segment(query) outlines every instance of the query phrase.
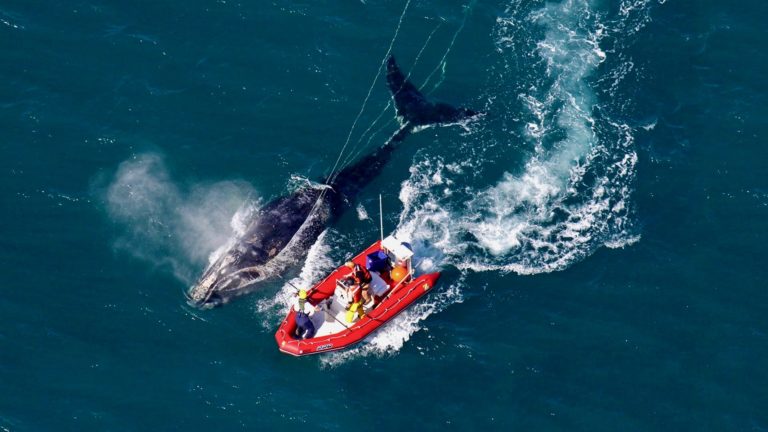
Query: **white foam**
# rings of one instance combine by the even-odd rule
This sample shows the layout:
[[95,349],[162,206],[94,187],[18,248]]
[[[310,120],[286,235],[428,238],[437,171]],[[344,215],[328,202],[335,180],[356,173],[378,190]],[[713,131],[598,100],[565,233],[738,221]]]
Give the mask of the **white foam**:
[[324,230],[318,237],[307,253],[307,257],[299,275],[284,284],[275,296],[256,300],[255,307],[265,329],[271,329],[282,320],[287,312],[292,297],[296,295],[296,287],[308,289],[318,282],[335,268],[334,262],[331,256],[332,248],[326,240],[328,230]]
[[647,123],[640,126],[643,129],[647,131],[651,131],[654,130],[657,125],[657,119],[653,119],[653,120]]
[[359,220],[365,220],[369,219],[369,216],[364,206],[361,203],[357,205],[356,209],[357,215]]
[[27,27],[21,23],[26,22],[20,15],[3,10],[0,10],[0,23],[1,23],[10,28],[18,30],[23,30]]
[[[514,271],[525,275],[561,269],[583,258],[600,246],[627,245],[639,238],[632,228],[631,188],[637,160],[630,127],[596,114],[597,97],[587,81],[609,54],[600,45],[601,40],[609,31],[586,0],[565,0],[558,3],[549,3],[527,17],[528,22],[545,28],[544,39],[533,42],[545,72],[545,77],[530,76],[534,81],[518,98],[527,109],[530,120],[525,120],[522,133],[532,146],[532,153],[522,169],[504,173],[496,184],[481,189],[467,188],[459,190],[444,185],[467,183],[467,179],[450,179],[460,174],[447,172],[443,158],[421,155],[412,166],[410,179],[403,183],[400,198],[404,205],[397,233],[425,246],[428,258],[439,265],[451,264],[461,269],[480,271]],[[500,29],[497,45],[502,56],[511,48],[514,57],[519,40],[520,20],[502,17],[496,22]],[[464,197],[464,202],[456,203],[455,195]],[[478,165],[470,160],[467,165]]]
[[[650,9],[655,0],[622,0],[619,5],[619,15],[621,20],[617,22],[617,30],[621,31],[623,36],[630,36],[638,32],[646,26],[651,20]],[[667,1],[665,0],[656,0],[656,3],[662,5]]]

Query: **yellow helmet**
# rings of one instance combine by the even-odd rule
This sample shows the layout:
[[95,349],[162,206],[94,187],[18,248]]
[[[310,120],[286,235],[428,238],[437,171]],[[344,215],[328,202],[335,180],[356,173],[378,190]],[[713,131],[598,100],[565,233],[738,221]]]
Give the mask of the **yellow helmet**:
[[303,300],[307,298],[307,291],[303,289],[301,289],[298,294],[299,298]]
[[355,264],[351,261],[349,261],[345,263],[345,266],[349,268],[354,268],[355,266]]

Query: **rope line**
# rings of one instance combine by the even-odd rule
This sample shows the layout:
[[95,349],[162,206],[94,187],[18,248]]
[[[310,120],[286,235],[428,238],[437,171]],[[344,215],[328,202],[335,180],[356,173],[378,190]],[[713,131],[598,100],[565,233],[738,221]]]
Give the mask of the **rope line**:
[[[365,146],[351,152],[344,157],[352,136],[372,94],[373,90],[381,75],[383,67],[391,54],[395,42],[398,36],[410,4],[412,0],[407,0],[400,15],[396,28],[387,50],[379,66],[362,104],[351,126],[346,139],[326,180],[326,184],[330,186],[341,171],[352,163],[364,149],[368,147],[373,138],[391,123],[392,119],[370,136]],[[454,34],[448,47],[437,65],[427,77],[420,89],[425,88],[437,71],[442,69],[442,77],[427,94],[434,92],[444,80],[446,60],[456,41],[466,24],[469,15],[478,0],[471,0],[465,7],[465,11],[461,24]],[[415,60],[406,77],[406,81],[409,79],[415,67],[437,30],[441,27],[442,23],[438,23],[429,35],[417,55]],[[361,143],[365,137],[379,121],[392,104],[391,98],[383,109],[358,139],[357,144]],[[313,213],[324,197],[328,188],[323,188],[309,213]]]
[[351,127],[344,145],[341,150],[328,178],[332,178],[342,156],[351,139],[354,130],[359,120],[363,113],[374,88],[381,74],[382,67],[385,63],[391,52],[400,30],[403,21],[411,0],[407,0],[398,22],[395,32],[385,55],[380,64],[376,74],[372,83],[368,90],[367,94],[359,111]]
[[[434,35],[443,23],[439,22],[427,37],[425,42],[422,46],[415,59],[406,77],[406,81],[410,78],[423,53]],[[391,97],[382,111],[371,124],[363,133],[359,139],[358,143],[362,142],[366,135],[376,124],[391,105]]]
[[[441,78],[427,94],[433,93],[440,85],[444,81],[446,64],[446,60],[454,45],[459,35],[465,26],[469,15],[476,3],[476,0],[471,0],[465,7],[465,12],[459,27],[453,35],[450,44],[436,66],[427,77],[419,89],[424,89],[438,70],[442,70]],[[391,124],[393,120],[389,120],[386,124],[374,132],[369,138],[365,145],[355,151],[350,153],[343,161],[339,170],[342,170],[355,160],[370,144],[374,137]],[[415,59],[413,64],[406,77],[406,81],[409,79],[419,60],[437,30],[444,24],[441,21],[432,31],[421,48]],[[392,100],[390,99],[379,114],[367,129],[363,133],[357,143],[361,143],[368,132],[373,128],[392,105]],[[331,180],[335,180],[335,175]]]
[[454,34],[452,40],[443,56],[438,64],[429,75],[420,89],[424,88],[438,70],[442,68],[443,71],[442,78],[428,93],[429,94],[433,93],[443,81],[445,74],[445,62],[456,41],[458,36],[462,31],[465,26],[468,17],[471,11],[474,7],[476,3],[476,0],[471,0],[467,6],[460,26]]
[[[337,167],[351,139],[351,137],[362,114],[363,113],[374,88],[381,74],[382,67],[391,53],[393,47],[410,4],[412,0],[407,0],[398,21],[395,31],[385,55],[378,67],[377,72],[358,113],[354,120],[344,144],[328,177],[329,180],[334,177]],[[328,188],[322,190],[310,212],[311,215],[321,202]]]
[[[415,59],[406,77],[406,81],[410,78],[423,53],[429,44],[433,36],[442,25],[443,23],[439,22],[427,37],[425,42],[422,46]],[[343,161],[339,170],[340,171],[347,167],[367,146],[372,140],[383,128],[380,128],[370,137],[366,143],[366,145],[354,152],[351,152]],[[360,137],[356,144],[360,144],[366,136],[376,125],[392,104],[391,97],[385,106],[382,110]],[[390,119],[385,126],[385,127],[392,123]],[[336,180],[335,178],[330,181]]]

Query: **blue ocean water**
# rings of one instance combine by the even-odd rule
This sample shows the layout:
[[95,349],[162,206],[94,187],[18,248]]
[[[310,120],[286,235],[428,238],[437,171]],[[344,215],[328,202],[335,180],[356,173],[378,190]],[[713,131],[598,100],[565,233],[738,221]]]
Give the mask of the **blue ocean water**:
[[[462,1],[258,2],[192,0],[183,2],[7,1],[0,4],[0,169],[2,173],[0,337],[0,430],[323,430],[416,428],[423,430],[768,430],[768,301],[764,246],[768,238],[768,188],[766,136],[766,3],[662,0]],[[387,91],[376,71],[390,48],[413,81],[435,99],[484,111],[483,118],[463,125],[423,130],[408,138],[393,160],[338,223],[327,229],[288,277],[305,285],[378,237],[378,193],[384,195],[385,227],[413,243],[420,257],[419,269],[443,271],[439,288],[362,344],[346,352],[296,359],[278,353],[273,337],[292,289],[278,282],[218,309],[202,311],[188,307],[183,294],[219,249],[242,230],[250,212],[268,200],[329,172],[349,136],[341,161],[346,164],[381,145],[397,127]]]

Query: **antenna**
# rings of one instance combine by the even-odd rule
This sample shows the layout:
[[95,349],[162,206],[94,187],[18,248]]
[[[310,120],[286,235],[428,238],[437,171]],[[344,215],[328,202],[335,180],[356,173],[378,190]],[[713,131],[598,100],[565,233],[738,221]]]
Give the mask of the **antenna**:
[[383,242],[384,237],[383,220],[382,200],[382,196],[383,195],[379,194],[379,200],[380,220],[380,225],[381,239]]

